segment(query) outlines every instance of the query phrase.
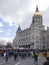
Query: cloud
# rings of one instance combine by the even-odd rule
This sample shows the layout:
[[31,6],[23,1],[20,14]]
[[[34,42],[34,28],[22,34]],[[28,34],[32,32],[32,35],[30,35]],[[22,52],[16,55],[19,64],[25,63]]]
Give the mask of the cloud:
[[11,35],[10,31],[9,33],[8,31],[6,35],[9,37]]
[[43,24],[47,27],[48,26],[49,28],[49,7],[44,11],[42,12],[43,20]]
[[0,29],[0,33],[3,32],[4,32],[4,31]]
[[13,30],[9,29],[8,28],[7,32],[11,32]]
[[0,22],[0,27],[3,27],[4,26],[3,23]]
[[[32,12],[32,14],[34,10],[35,12],[35,8],[38,3],[40,9],[43,10],[44,10],[49,6],[49,2],[45,0],[26,0],[28,1],[22,0],[3,0],[5,1],[1,0],[0,1],[0,16],[5,22],[9,23],[10,26],[13,26],[14,24],[19,25],[17,24],[22,24],[26,15]],[[45,5],[46,2],[48,4]],[[43,3],[44,3],[45,4],[43,4]]]
[[7,37],[9,37],[11,35],[12,31],[11,29],[8,29],[6,33]]

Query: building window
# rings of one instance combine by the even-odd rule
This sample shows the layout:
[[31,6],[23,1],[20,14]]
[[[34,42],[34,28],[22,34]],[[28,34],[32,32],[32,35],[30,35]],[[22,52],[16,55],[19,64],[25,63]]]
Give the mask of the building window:
[[45,40],[45,37],[44,36],[41,38]]
[[36,43],[39,43],[39,41],[36,41]]
[[38,39],[38,36],[35,37]]
[[34,36],[32,36],[32,39],[34,39]]
[[47,39],[49,39],[49,35],[47,35]]

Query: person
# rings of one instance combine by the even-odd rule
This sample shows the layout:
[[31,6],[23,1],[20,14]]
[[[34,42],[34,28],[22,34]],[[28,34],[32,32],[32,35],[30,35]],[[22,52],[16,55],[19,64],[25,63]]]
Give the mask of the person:
[[16,53],[16,58],[18,61],[18,50]]
[[32,50],[30,53],[31,58],[33,58],[33,55],[34,57]]
[[38,65],[38,56],[36,52],[34,55],[34,64],[37,65]]
[[4,59],[6,56],[6,52],[4,52]]
[[47,57],[47,52],[45,50],[43,53],[43,57]]
[[45,58],[48,59],[42,64],[45,65],[49,65],[49,57]]
[[27,58],[26,57],[26,53],[27,52],[23,51],[23,59]]
[[8,51],[6,51],[6,56],[5,57],[7,63],[8,61]]
[[14,53],[14,59],[15,61],[18,60],[18,52],[16,50]]

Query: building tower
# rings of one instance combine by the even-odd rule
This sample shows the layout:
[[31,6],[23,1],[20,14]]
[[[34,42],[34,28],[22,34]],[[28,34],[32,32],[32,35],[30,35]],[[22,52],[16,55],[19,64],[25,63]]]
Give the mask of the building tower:
[[14,48],[15,46],[17,49],[17,44],[15,43],[19,43],[17,41],[19,38],[19,33],[21,32],[21,28],[19,24],[17,31],[16,30],[16,35],[13,41]]
[[31,36],[31,42],[34,46],[34,48],[38,48],[38,46],[40,50],[41,47],[41,42],[42,44],[41,39],[41,37],[42,31],[44,27],[42,23],[43,21],[42,20],[42,16],[40,12],[39,11],[38,6],[37,6],[34,14],[32,18],[32,22],[30,28],[31,26],[31,34],[32,38]]
[[39,11],[38,6],[36,6],[36,9],[34,14],[32,18],[32,24],[30,25],[38,24],[40,27],[42,24],[42,16],[40,12]]

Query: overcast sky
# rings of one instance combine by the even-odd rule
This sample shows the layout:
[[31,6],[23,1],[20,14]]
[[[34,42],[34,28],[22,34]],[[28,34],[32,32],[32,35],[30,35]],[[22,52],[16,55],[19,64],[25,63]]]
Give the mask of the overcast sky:
[[49,26],[49,0],[0,0],[0,38],[2,39],[6,39],[6,41],[9,40],[13,39],[15,37],[16,33],[16,31],[19,25],[20,25],[22,29],[24,29],[30,26],[30,25],[32,21],[32,17],[35,11],[36,7],[37,4],[39,8],[39,10],[41,13],[43,17],[43,23],[45,26]]

